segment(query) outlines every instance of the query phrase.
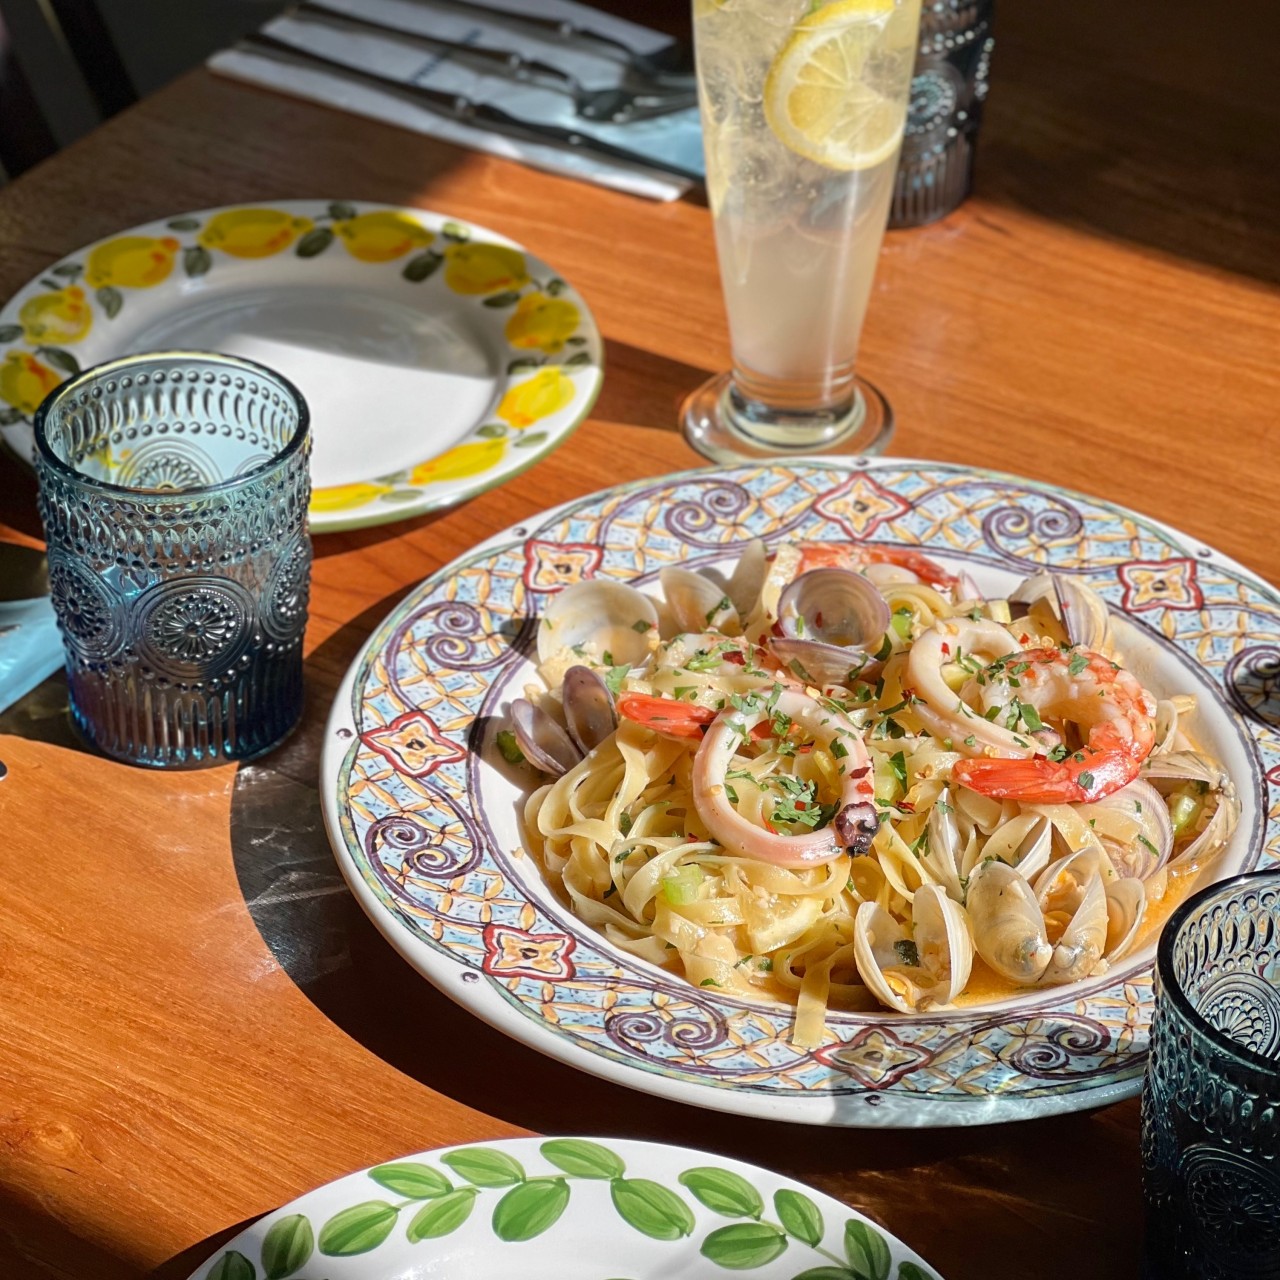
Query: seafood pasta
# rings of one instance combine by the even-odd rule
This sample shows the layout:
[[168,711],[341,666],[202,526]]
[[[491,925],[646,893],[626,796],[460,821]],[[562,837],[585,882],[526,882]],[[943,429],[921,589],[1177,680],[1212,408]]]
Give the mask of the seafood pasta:
[[513,763],[523,758],[548,777],[526,799],[527,842],[578,914],[619,947],[727,995],[794,1001],[798,1045],[820,1044],[827,1008],[913,1013],[963,1000],[970,985],[987,996],[1100,975],[1144,938],[1144,920],[1168,894],[1181,894],[1227,841],[1239,813],[1230,779],[1186,734],[1192,696],[1158,698],[1125,669],[1104,602],[1076,580],[1037,573],[1004,599],[983,599],[973,583],[916,553],[856,544],[785,544],[773,552],[748,544],[730,576],[665,568],[660,600],[613,580],[586,581],[552,598],[537,629],[541,681],[513,703],[499,745]]

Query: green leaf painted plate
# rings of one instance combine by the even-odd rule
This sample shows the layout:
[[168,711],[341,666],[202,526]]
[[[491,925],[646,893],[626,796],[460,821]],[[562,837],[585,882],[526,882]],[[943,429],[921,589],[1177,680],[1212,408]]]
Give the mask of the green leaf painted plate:
[[313,414],[312,531],[371,526],[449,506],[503,482],[558,446],[588,414],[602,383],[603,340],[584,301],[552,268],[509,239],[473,225],[414,208],[318,199],[211,209],[158,220],[89,244],[40,274],[0,309],[0,435],[25,460],[33,455],[32,417],[43,396],[76,371],[125,354],[158,349],[212,350],[246,356],[278,370],[300,387]]
[[405,1280],[424,1275],[465,1275],[471,1280],[509,1280],[513,1276],[554,1276],[561,1280],[668,1280],[673,1276],[714,1279],[745,1270],[762,1280],[934,1280],[936,1274],[906,1246],[869,1219],[831,1197],[762,1168],[679,1147],[622,1140],[567,1138],[506,1140],[419,1153],[342,1178],[305,1195],[246,1229],[195,1272],[190,1280],[283,1280],[321,1275],[331,1280]]

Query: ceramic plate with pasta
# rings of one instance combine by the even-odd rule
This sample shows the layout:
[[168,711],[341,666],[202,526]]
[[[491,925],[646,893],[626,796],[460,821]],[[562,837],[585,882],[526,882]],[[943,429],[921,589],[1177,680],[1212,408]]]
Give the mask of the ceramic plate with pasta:
[[335,708],[326,760],[328,818],[344,871],[374,919],[422,971],[490,1022],[574,1064],[634,1085],[737,1111],[847,1124],[975,1124],[1089,1106],[1132,1091],[1140,1077],[1150,1010],[1150,957],[1163,920],[1193,888],[1271,857],[1262,788],[1274,781],[1264,653],[1280,613],[1270,588],[1175,533],[1099,502],[943,466],[886,460],[852,470],[823,462],[699,473],[608,491],[506,532],[423,585],[374,636]]

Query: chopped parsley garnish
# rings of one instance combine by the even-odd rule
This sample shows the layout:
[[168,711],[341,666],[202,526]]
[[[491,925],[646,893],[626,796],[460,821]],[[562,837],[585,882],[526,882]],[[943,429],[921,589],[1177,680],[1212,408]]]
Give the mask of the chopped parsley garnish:
[[976,745],[976,736],[971,734],[963,739],[963,743],[965,746],[972,747]]
[[909,847],[911,852],[919,858],[922,848],[927,850],[928,842],[928,832],[926,828]]
[[849,753],[847,747],[837,738],[832,741],[830,748],[831,754],[838,759],[846,758]]
[[1048,761],[1058,763],[1064,760],[1068,754],[1068,749],[1064,744],[1060,744],[1051,749],[1047,754]]
[[766,956],[767,957],[761,957],[758,964],[758,968],[763,971],[768,972],[772,970],[773,966],[773,962],[771,958]]
[[893,651],[893,643],[888,633],[886,633],[882,644],[875,654],[874,657],[876,661],[886,661]]
[[994,721],[1000,712],[1000,708],[997,704],[984,713],[984,718],[989,721]]
[[775,803],[770,814],[770,821],[815,829],[829,821],[834,816],[836,805],[822,805],[816,798],[817,786],[815,782],[801,779],[791,775],[781,774],[771,779],[784,793]]
[[1138,834],[1137,839],[1151,851],[1154,855],[1159,856],[1159,851],[1155,845],[1143,834]]
[[619,826],[621,833],[625,836],[629,834],[633,826],[633,819],[629,812],[623,811],[619,817]]
[[684,664],[684,668],[690,672],[701,673],[709,672],[720,666],[723,660],[722,655],[727,646],[721,645],[709,651],[702,650]]
[[604,681],[609,690],[615,697],[620,693],[623,682],[631,668],[629,664],[619,665],[610,664],[609,669],[604,675]]
[[1077,780],[1080,786],[1087,791],[1092,789],[1095,781],[1094,776],[1090,771],[1083,771],[1078,776]]
[[813,677],[805,668],[798,659],[792,659],[788,664],[788,669],[798,678],[811,685],[819,683]]
[[919,967],[920,961],[917,947],[914,941],[907,939],[897,940],[893,945],[899,960],[903,965],[910,967]]
[[907,770],[904,752],[898,751],[889,758],[889,765],[894,776],[905,794],[907,787]]
[[606,649],[602,655],[602,660],[606,666],[613,666],[615,665],[612,653]]
[[724,784],[724,791],[726,796],[732,804],[736,805],[739,801],[738,793],[734,787],[726,781]]
[[700,987],[715,987],[719,988],[723,985],[716,980],[711,978],[707,978],[702,980],[699,984]]
[[1083,654],[1078,652],[1071,655],[1068,664],[1068,668],[1069,674],[1073,677],[1081,675],[1087,668],[1089,664],[1088,658]]
[[732,603],[729,597],[725,595],[706,613],[705,619],[709,626],[715,616],[732,608]]
[[893,739],[897,739],[906,736],[906,731],[894,718],[887,718],[884,722],[884,729],[888,736]]
[[639,620],[632,624],[632,630],[640,634],[646,633],[652,629],[652,624],[644,620]]
[[1019,703],[1021,719],[1028,730],[1033,733],[1040,731],[1044,726],[1036,708],[1031,703]]

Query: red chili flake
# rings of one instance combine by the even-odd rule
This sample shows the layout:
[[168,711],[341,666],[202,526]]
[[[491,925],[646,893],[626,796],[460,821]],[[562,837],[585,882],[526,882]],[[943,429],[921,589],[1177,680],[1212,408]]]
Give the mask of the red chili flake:
[[735,665],[744,666],[746,661],[744,654],[736,650],[730,650],[723,654],[723,660]]
[[823,613],[820,611],[815,614],[814,621],[814,625],[820,629],[823,625]]
[[852,771],[846,776],[852,779],[859,779],[866,776],[870,771],[870,766],[865,766],[860,769]]
[[948,643],[943,642],[941,646],[941,652],[945,655],[949,656],[951,651]]
[[797,748],[798,754],[809,754],[813,749],[813,744],[805,744]]
[[782,627],[780,621],[775,621],[771,630],[771,634],[777,637],[781,637],[785,635]]
[[807,807],[807,801],[796,799],[794,806],[797,811],[805,811]]
[[905,800],[898,802],[897,807],[904,812],[913,813],[915,812],[915,807],[913,803],[912,803]]
[[780,834],[779,829],[772,824],[768,817],[762,817],[764,825],[772,834]]

